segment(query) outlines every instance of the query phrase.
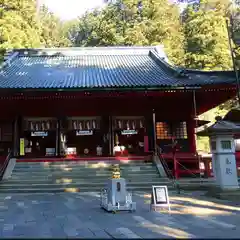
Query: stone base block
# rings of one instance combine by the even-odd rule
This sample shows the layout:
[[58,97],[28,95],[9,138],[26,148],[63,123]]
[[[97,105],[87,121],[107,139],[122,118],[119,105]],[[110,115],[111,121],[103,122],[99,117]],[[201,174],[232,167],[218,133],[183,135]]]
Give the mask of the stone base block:
[[130,204],[121,205],[118,207],[119,206],[114,206],[110,203],[106,204],[101,204],[101,207],[105,210],[109,212],[122,211],[132,211],[130,212],[136,211],[136,204],[137,203],[133,202]]
[[206,196],[213,197],[224,200],[236,201],[239,202],[240,196],[240,189],[224,189],[224,190],[218,187],[212,187],[206,194]]

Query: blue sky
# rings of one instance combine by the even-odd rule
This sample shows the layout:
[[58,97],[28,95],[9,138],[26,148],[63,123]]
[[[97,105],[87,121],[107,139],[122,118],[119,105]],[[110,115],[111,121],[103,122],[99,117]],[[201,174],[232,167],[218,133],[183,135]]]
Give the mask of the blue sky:
[[61,18],[61,19],[66,20],[72,19],[83,14],[86,10],[92,9],[96,7],[99,7],[103,5],[103,0],[40,0],[40,4],[46,4],[52,12],[53,12]]

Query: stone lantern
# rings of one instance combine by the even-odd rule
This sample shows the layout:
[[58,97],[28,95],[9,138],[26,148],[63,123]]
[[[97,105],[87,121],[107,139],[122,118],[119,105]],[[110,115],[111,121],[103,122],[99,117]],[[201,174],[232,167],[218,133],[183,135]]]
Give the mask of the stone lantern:
[[220,120],[208,128],[198,133],[199,136],[207,136],[209,137],[212,156],[212,165],[213,171],[217,186],[222,190],[234,190],[239,189],[235,153],[235,148],[234,135],[240,132],[240,126],[232,122]]
[[121,178],[120,168],[119,164],[113,164],[112,167],[112,178],[108,180],[107,184],[107,188],[102,190],[101,195],[101,202],[100,206],[104,209],[109,212],[126,211],[135,211],[136,209],[136,202],[132,202],[132,194],[127,192],[126,184],[126,180],[123,178]]

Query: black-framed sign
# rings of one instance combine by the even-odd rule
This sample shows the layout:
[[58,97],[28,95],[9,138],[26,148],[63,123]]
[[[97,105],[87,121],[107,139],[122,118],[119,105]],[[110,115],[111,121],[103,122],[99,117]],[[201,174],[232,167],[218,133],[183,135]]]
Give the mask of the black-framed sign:
[[167,186],[152,186],[151,203],[152,207],[168,207],[168,208],[170,212],[170,205],[169,201],[168,190]]
[[34,132],[31,132],[31,136],[34,137],[44,137],[48,136],[48,132],[46,131],[38,131]]

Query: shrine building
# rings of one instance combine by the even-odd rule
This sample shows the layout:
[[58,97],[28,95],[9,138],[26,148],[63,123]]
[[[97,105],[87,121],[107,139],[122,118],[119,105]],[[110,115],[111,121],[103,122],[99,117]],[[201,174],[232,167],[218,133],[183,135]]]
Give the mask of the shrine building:
[[174,165],[170,155],[172,150],[170,146],[174,137],[180,146],[178,153],[179,159],[192,169],[198,170],[196,155],[196,149],[195,128],[203,123],[197,120],[197,116],[235,96],[236,90],[234,73],[229,71],[215,71],[207,72],[194,70],[182,69],[170,65],[162,47],[106,47],[51,49],[16,49],[8,54],[0,70],[0,105],[2,113],[0,119],[0,155],[6,155],[11,148],[15,157],[24,159],[62,157],[69,153],[81,158],[101,156],[105,157],[114,156],[119,148],[125,156],[144,156],[153,151],[156,145],[160,147],[170,167]]

